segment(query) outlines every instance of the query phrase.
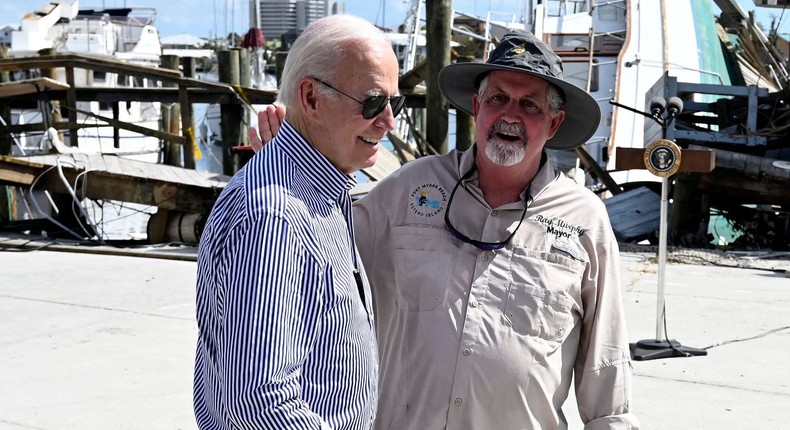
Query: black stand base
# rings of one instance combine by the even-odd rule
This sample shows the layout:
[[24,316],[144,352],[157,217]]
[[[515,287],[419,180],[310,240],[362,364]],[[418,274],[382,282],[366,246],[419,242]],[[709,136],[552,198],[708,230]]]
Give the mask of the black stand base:
[[640,361],[647,360],[677,357],[706,356],[707,350],[684,346],[674,339],[667,341],[660,341],[652,339],[650,340],[641,340],[635,343],[630,344],[631,355],[632,359]]

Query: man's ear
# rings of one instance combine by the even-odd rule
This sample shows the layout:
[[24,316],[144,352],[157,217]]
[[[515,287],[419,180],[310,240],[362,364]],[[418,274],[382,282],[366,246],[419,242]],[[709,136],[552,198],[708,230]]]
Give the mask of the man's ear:
[[559,127],[565,118],[565,110],[560,110],[556,116],[551,119],[551,125],[548,138],[552,138],[556,133]]
[[298,92],[299,96],[299,101],[305,118],[313,119],[317,113],[318,95],[315,81],[308,78],[302,78],[299,84]]
[[477,93],[473,93],[473,119],[477,120],[476,119],[479,110],[480,102],[479,97]]

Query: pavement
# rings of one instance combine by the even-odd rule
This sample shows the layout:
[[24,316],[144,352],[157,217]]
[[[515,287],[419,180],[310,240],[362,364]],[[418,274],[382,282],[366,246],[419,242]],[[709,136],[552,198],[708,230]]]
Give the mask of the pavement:
[[[162,258],[162,250],[108,253],[50,245],[44,249],[28,244],[26,250],[0,240],[0,429],[103,429],[195,429],[191,400],[193,358],[195,346],[194,290],[196,266],[193,253],[180,251]],[[667,334],[684,346],[705,349],[708,355],[633,362],[633,409],[645,429],[786,429],[790,393],[790,279],[782,272],[789,268],[787,261],[777,262],[777,268],[764,261],[760,269],[673,263],[667,265],[665,288]],[[631,341],[650,340],[656,337],[657,267],[652,254],[623,252],[621,266],[623,297]],[[583,429],[571,397],[565,407],[570,429]]]

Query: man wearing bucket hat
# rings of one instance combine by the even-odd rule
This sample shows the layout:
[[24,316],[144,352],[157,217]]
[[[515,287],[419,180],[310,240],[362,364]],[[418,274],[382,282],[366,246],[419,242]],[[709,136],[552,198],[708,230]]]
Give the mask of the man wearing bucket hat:
[[[377,429],[566,429],[567,424],[561,408],[569,393],[573,376],[578,409],[586,429],[635,429],[640,425],[630,410],[630,359],[619,285],[618,249],[603,203],[588,190],[555,172],[543,148],[571,149],[585,143],[597,129],[601,113],[595,100],[586,92],[563,80],[561,59],[531,33],[516,30],[507,34],[485,63],[460,63],[445,67],[439,74],[439,88],[450,103],[475,117],[476,141],[471,150],[411,161],[385,179],[354,206],[356,240],[372,286],[380,354],[380,394]],[[273,108],[259,116],[263,138],[278,128]]]

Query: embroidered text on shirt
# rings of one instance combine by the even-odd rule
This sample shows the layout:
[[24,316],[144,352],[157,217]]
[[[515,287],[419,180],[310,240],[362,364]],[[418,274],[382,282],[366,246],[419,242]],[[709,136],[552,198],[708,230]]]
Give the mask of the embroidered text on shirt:
[[570,224],[560,218],[552,219],[554,218],[547,218],[541,215],[537,215],[534,219],[545,226],[547,230],[547,234],[551,234],[558,238],[562,237],[569,238],[573,235],[582,236],[586,231],[580,227]]

